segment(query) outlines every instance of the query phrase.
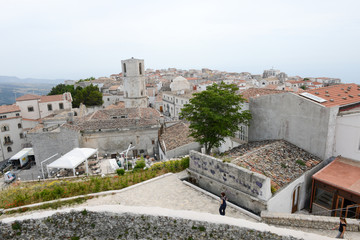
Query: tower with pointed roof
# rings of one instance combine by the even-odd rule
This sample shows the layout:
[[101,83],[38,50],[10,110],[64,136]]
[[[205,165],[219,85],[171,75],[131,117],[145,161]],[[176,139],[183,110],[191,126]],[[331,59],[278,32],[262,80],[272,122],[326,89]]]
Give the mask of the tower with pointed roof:
[[124,92],[125,108],[137,108],[139,107],[144,108],[148,107],[148,99],[146,93],[145,81],[144,60],[131,58],[132,59],[123,60],[121,61],[122,67],[122,71],[124,86]]

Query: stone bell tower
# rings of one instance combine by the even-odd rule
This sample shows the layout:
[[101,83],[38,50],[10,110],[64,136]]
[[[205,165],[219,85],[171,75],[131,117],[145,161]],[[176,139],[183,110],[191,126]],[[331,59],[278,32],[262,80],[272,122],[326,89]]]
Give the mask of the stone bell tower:
[[139,107],[144,108],[148,107],[148,99],[146,94],[145,77],[144,64],[144,60],[131,58],[132,59],[123,60],[121,61],[122,67],[122,71],[124,87],[124,92],[125,108],[137,108]]

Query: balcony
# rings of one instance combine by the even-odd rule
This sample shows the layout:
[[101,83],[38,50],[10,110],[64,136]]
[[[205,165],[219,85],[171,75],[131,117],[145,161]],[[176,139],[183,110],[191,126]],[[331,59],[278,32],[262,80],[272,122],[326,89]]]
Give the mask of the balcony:
[[4,142],[4,146],[8,145],[12,145],[13,143],[13,141],[9,140]]

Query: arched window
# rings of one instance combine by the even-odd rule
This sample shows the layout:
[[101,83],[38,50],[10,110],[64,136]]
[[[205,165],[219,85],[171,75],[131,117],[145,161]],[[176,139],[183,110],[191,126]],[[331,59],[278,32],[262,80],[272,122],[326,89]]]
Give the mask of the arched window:
[[126,64],[124,62],[123,65],[124,77],[126,77]]
[[7,147],[7,151],[10,152],[12,152],[12,148],[11,147]]
[[22,128],[22,127],[21,123],[18,123],[18,128]]
[[5,136],[4,138],[4,142],[5,144],[10,143],[11,143],[11,141],[10,136]]
[[3,132],[8,131],[10,130],[8,125],[3,125],[1,128],[2,133]]

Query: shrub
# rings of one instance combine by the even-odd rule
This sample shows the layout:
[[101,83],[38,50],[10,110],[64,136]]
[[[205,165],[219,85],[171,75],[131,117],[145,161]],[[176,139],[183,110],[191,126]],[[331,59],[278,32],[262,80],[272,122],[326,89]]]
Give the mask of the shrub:
[[146,166],[145,161],[146,160],[139,160],[138,162],[137,160],[135,167],[133,168],[138,169],[142,169]]
[[116,172],[118,176],[123,176],[125,174],[125,170],[123,169],[117,169]]

